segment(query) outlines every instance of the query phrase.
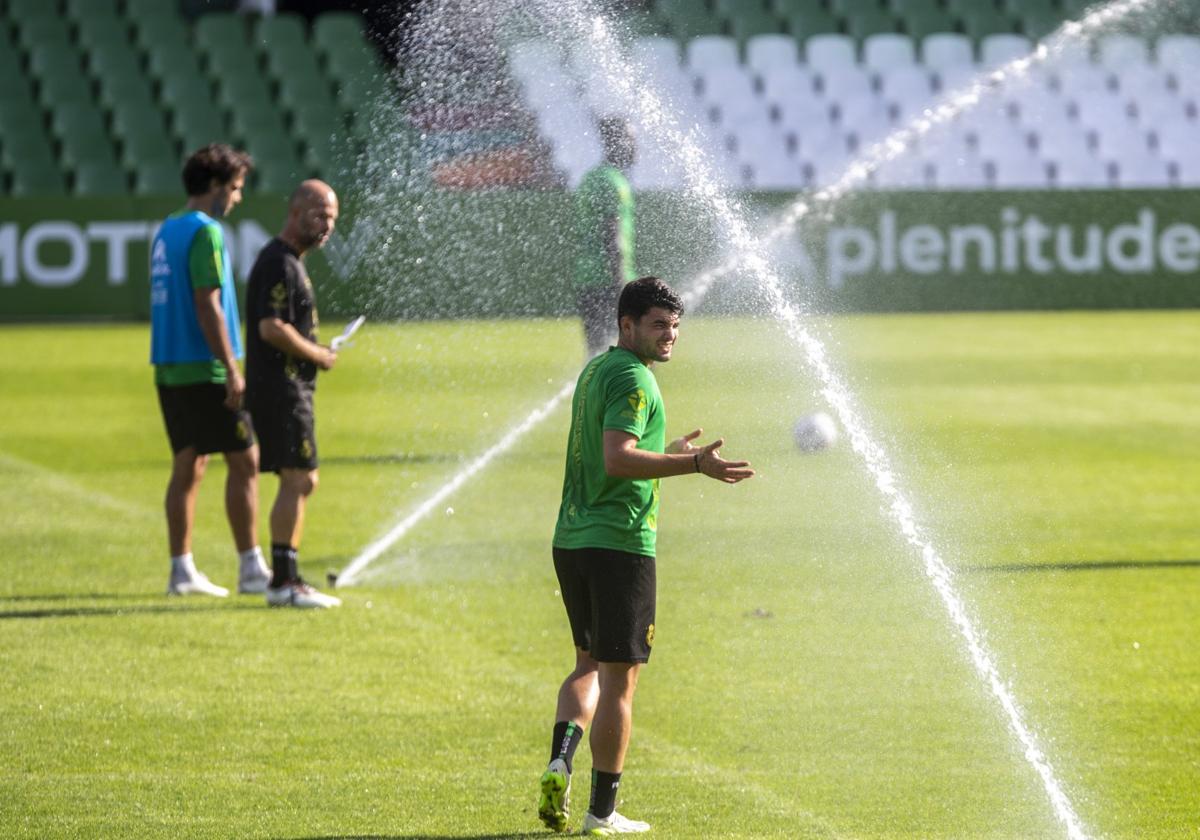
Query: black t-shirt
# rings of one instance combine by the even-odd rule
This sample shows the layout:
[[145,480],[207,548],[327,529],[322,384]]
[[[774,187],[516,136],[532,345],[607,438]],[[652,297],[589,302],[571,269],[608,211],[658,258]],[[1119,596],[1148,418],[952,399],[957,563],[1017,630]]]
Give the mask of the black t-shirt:
[[260,252],[250,274],[246,299],[246,376],[248,390],[259,390],[277,394],[281,391],[312,390],[315,386],[317,367],[311,362],[288,355],[264,341],[259,332],[260,319],[274,317],[292,325],[304,338],[317,342],[319,319],[312,285],[302,262],[292,248],[276,236]]

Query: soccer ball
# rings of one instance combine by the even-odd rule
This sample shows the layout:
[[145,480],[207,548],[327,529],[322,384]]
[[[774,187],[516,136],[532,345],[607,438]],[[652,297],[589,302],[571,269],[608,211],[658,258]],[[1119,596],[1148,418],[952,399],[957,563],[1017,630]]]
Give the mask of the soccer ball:
[[803,452],[817,452],[828,448],[834,445],[838,438],[838,428],[832,417],[824,412],[818,412],[800,418],[793,427],[793,435],[796,446]]

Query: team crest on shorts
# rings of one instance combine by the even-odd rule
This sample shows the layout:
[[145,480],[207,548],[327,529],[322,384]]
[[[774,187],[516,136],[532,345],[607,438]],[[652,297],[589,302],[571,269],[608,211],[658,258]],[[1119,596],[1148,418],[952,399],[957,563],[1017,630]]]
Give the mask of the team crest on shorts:
[[646,643],[648,647],[652,647],[654,641],[655,633],[655,624],[650,624],[647,629],[646,634]]
[[312,457],[313,453],[313,448],[310,440],[304,439],[301,445],[301,453],[304,458],[308,459]]
[[244,420],[238,420],[236,427],[236,434],[239,440],[244,441],[248,440],[249,432],[247,425]]

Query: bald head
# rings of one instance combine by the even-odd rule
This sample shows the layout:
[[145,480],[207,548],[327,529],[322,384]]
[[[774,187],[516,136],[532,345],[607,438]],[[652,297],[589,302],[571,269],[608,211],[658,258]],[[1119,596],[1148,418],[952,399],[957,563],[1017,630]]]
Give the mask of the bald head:
[[308,179],[299,184],[289,199],[287,222],[281,235],[300,255],[313,248],[323,246],[333,231],[339,212],[337,195],[327,183],[316,179]]

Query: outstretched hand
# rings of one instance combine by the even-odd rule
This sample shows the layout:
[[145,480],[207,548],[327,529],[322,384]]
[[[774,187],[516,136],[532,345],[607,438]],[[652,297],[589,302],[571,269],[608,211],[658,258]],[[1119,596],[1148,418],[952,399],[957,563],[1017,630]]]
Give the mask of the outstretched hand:
[[754,476],[755,472],[747,461],[729,461],[720,457],[719,448],[725,443],[722,437],[709,444],[699,447],[693,446],[690,442],[700,435],[702,430],[698,429],[673,442],[672,446],[682,442],[684,448],[678,451],[695,454],[698,471],[709,477],[726,483],[733,484]]

